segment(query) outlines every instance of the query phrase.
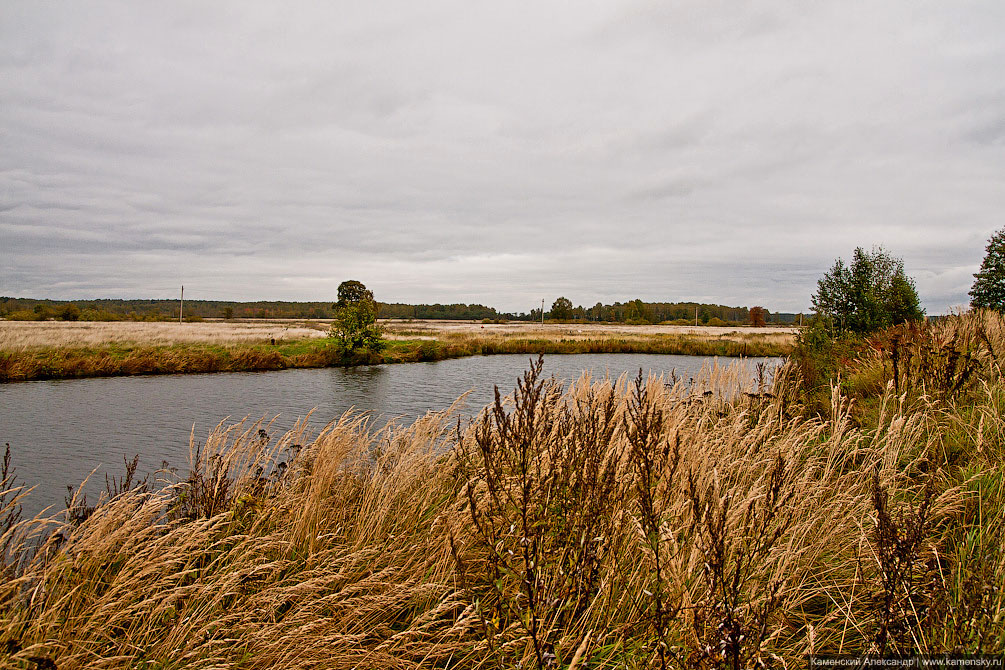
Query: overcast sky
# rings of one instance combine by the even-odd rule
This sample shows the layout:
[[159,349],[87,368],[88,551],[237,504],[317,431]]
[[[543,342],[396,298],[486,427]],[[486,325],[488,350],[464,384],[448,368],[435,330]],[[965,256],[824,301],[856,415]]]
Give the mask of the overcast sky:
[[174,297],[184,282],[188,299],[330,300],[342,279],[359,279],[387,302],[476,302],[523,312],[563,294],[579,305],[630,299],[705,301],[791,311],[807,309],[819,275],[858,246],[882,245],[903,259],[930,314],[964,304],[989,236],[1005,223],[1005,1],[762,2],[669,0],[648,2],[246,2],[3,2],[0,6],[0,295],[55,298]]

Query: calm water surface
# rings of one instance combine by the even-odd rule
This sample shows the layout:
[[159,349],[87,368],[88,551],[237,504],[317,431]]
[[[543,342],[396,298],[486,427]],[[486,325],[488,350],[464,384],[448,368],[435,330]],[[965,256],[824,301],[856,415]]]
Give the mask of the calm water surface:
[[[492,400],[495,384],[507,395],[530,361],[526,355],[500,355],[423,363],[267,372],[105,378],[0,384],[0,446],[9,442],[19,481],[38,486],[23,507],[27,517],[50,505],[62,505],[67,485],[77,486],[92,470],[97,469],[86,489],[91,497],[104,488],[105,474],[122,475],[124,457],[140,456],[140,473],[154,472],[165,462],[182,470],[188,465],[190,433],[201,443],[218,423],[278,417],[272,435],[279,434],[316,407],[311,422],[319,428],[352,408],[370,412],[379,423],[394,418],[410,421],[430,411],[445,409],[461,394],[471,391],[466,407],[470,416]],[[543,372],[570,383],[586,369],[596,376],[647,373],[675,373],[686,381],[712,360],[687,356],[618,354],[547,355]],[[779,363],[779,359],[748,358],[742,363],[752,372],[758,362]],[[722,359],[723,366],[736,359]]]

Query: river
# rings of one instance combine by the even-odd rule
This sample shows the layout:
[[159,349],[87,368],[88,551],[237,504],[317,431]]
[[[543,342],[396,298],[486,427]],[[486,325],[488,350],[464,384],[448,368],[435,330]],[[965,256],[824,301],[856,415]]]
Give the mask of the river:
[[[466,406],[469,417],[491,401],[495,384],[507,395],[530,362],[528,355],[497,355],[422,363],[244,373],[228,373],[105,378],[0,384],[0,447],[9,442],[19,482],[38,487],[23,505],[26,518],[48,506],[62,507],[67,485],[76,487],[94,470],[86,490],[92,501],[105,484],[105,475],[122,475],[124,457],[140,456],[139,473],[150,473],[160,468],[162,463],[184,470],[188,463],[190,434],[200,443],[218,423],[278,417],[271,432],[276,436],[314,409],[311,423],[319,428],[352,408],[371,413],[378,424],[391,419],[410,421],[430,411],[445,409],[462,394],[471,390]],[[624,354],[546,355],[544,373],[570,383],[585,370],[597,377],[644,373],[674,373],[685,381],[695,376],[710,359],[687,356]],[[756,363],[778,364],[779,359],[747,358],[743,363],[752,375]],[[736,359],[720,359],[724,366]]]

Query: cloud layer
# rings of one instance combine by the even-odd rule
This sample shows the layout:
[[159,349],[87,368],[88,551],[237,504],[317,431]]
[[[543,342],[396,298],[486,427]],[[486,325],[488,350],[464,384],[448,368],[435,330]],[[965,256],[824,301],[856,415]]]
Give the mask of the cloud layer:
[[638,297],[655,300],[696,299],[796,311],[807,308],[818,276],[857,246],[882,245],[903,258],[931,314],[963,303],[991,232],[1002,226],[1005,194],[1005,6],[1002,2],[767,3],[685,2],[349,3],[270,5],[263,3],[6,3],[0,14],[0,294],[60,298],[173,296],[182,282],[191,298],[325,300],[346,277],[364,281],[382,301],[477,302],[522,312],[562,294],[582,304]]

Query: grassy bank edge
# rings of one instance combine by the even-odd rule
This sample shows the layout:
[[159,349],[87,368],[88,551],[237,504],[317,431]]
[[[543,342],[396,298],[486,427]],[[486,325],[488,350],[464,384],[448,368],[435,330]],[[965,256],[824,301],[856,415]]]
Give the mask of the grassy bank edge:
[[606,353],[662,354],[729,357],[752,356],[788,356],[793,346],[752,337],[741,340],[674,335],[638,339],[608,338],[584,340],[563,340],[520,338],[507,339],[470,337],[439,340],[390,340],[381,351],[342,352],[328,339],[266,343],[143,345],[113,345],[86,348],[63,347],[0,351],[0,382],[82,378],[112,376],[280,370],[294,368],[316,368],[432,361],[482,355],[505,354],[565,354]]

